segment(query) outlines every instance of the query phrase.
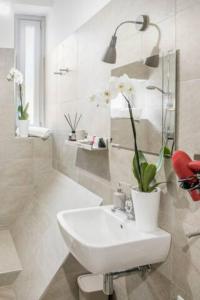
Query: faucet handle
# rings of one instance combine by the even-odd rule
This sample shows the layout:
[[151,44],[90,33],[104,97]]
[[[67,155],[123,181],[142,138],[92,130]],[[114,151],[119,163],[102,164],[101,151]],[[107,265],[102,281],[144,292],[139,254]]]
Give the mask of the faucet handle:
[[135,220],[135,216],[134,211],[133,202],[131,198],[128,198],[125,203],[125,211],[128,219],[131,220]]

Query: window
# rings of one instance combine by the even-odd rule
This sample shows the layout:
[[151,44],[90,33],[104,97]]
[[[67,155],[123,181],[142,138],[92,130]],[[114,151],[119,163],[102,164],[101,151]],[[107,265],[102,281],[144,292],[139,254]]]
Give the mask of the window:
[[40,126],[44,124],[44,53],[45,49],[44,45],[45,37],[45,17],[35,17],[31,16],[17,15],[15,18],[15,29],[16,27],[15,36],[16,64],[17,69],[19,69],[24,75],[24,83],[25,87],[24,94],[24,99],[25,103],[29,101],[29,117],[31,125]]

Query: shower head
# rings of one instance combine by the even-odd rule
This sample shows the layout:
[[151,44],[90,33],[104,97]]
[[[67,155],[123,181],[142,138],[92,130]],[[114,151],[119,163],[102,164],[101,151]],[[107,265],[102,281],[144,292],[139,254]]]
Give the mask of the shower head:
[[163,95],[167,95],[169,94],[160,88],[153,85],[149,85],[151,86],[147,86],[146,89],[151,90],[157,90],[163,94]]

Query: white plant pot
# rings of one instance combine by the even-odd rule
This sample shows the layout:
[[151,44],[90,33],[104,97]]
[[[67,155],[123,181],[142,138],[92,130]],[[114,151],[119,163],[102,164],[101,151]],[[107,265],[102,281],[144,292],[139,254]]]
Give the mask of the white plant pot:
[[134,209],[135,214],[136,226],[138,230],[145,232],[150,232],[155,231],[158,227],[158,219],[160,200],[160,195],[161,191],[158,187],[154,192],[148,193],[141,192],[136,189],[131,190]]
[[30,120],[18,120],[19,136],[24,138],[28,137],[29,121]]

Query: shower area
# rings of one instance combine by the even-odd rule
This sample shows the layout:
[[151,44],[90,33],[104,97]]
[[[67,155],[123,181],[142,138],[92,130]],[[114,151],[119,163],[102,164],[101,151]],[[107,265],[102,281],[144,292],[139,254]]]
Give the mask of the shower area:
[[[9,71],[14,65],[14,49],[0,49],[0,125],[1,129],[0,136],[0,243],[0,299],[5,300],[34,300],[42,299],[50,283],[59,270],[60,274],[65,271],[61,267],[66,259],[72,267],[77,264],[72,258],[68,257],[69,253],[60,234],[56,220],[56,215],[60,210],[81,207],[98,205],[101,199],[52,168],[52,139],[43,140],[39,138],[21,138],[15,136],[15,117],[14,84],[7,81],[7,75]],[[82,268],[76,267],[74,273],[80,272]],[[71,283],[73,281],[70,276]]]

